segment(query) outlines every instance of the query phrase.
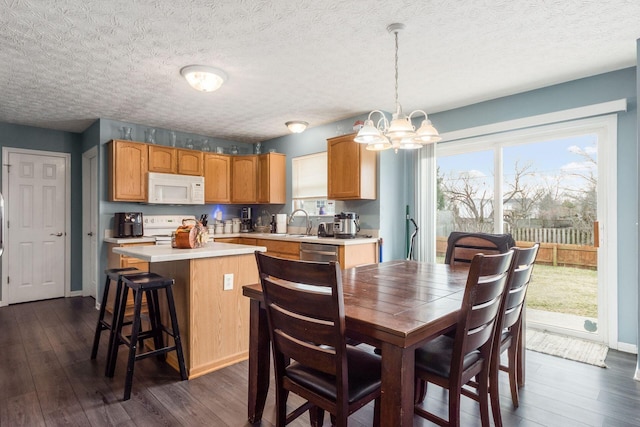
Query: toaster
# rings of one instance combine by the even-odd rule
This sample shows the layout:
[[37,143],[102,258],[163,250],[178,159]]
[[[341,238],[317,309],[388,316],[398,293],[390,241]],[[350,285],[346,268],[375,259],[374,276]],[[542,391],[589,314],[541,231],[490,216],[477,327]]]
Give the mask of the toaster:
[[318,237],[334,237],[333,227],[333,223],[322,222],[318,224]]

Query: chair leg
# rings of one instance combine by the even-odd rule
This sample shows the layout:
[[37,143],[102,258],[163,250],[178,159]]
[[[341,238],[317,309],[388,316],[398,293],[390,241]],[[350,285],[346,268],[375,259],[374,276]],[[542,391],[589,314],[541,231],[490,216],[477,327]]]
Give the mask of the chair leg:
[[179,331],[179,327],[175,308],[175,304],[173,296],[172,287],[170,286],[166,288],[166,292],[167,302],[171,319],[171,325],[177,357],[181,378],[183,380],[187,380],[188,378],[185,365],[180,333]]
[[113,337],[110,344],[111,348],[108,357],[108,361],[105,374],[110,378],[114,376],[115,368],[117,361],[117,357],[118,349],[122,341],[121,337],[124,320],[126,302],[128,295],[128,288],[123,286],[121,299],[114,301],[114,315],[117,312],[115,323]]
[[[155,288],[154,290],[146,290],[145,293],[149,315],[150,327],[152,334],[155,349],[157,350],[164,347],[164,343],[162,326],[162,322],[160,316],[160,312],[158,298],[158,292]],[[157,356],[158,361],[166,361],[166,353],[162,353]]]
[[[116,291],[113,308],[112,319],[112,326],[109,337],[107,356],[107,361],[105,369],[105,376],[109,376],[108,371],[111,365],[111,360],[113,349],[114,344],[115,346],[115,336],[118,330],[116,327],[116,323],[119,318],[120,308],[121,310],[120,304],[122,293],[122,279],[120,276],[116,285]],[[104,303],[106,306],[106,299]]]
[[324,418],[324,413],[325,411],[321,408],[317,406],[313,405],[309,410],[310,423],[312,427],[322,427]]
[[414,390],[414,405],[422,403],[426,397],[427,387],[427,382],[420,378],[416,377],[415,381]]
[[518,366],[517,355],[517,341],[514,341],[508,350],[508,363],[509,369],[508,369],[510,389],[511,389],[511,396],[514,407],[519,407],[519,399],[517,370]]
[[288,391],[280,385],[276,385],[276,427],[285,427],[286,425],[287,414],[286,411]]
[[[100,337],[103,330],[105,330],[103,323],[102,323],[104,319],[108,294],[109,293],[110,279],[108,275],[104,287],[102,300],[99,312],[99,315],[95,332],[93,344],[91,354],[91,360],[96,359],[98,350]],[[112,331],[113,329],[113,318],[112,320]]]
[[489,414],[489,374],[488,369],[485,368],[479,375],[478,388],[480,410],[481,420],[481,425],[484,427],[490,427]]
[[460,389],[456,390],[452,390],[450,387],[449,392],[449,427],[460,427],[460,402],[462,394]]
[[500,359],[500,355],[497,356],[492,364],[489,379],[489,395],[491,402],[491,406],[495,427],[502,427],[499,390]]
[[140,328],[142,298],[143,292],[139,290],[140,291],[135,292],[134,307],[134,315],[130,340],[130,346],[127,367],[125,381],[125,388],[123,400],[129,400],[131,393],[135,360],[138,342],[138,336]]
[[381,403],[381,398],[379,397],[375,399],[374,404],[374,415],[373,426],[376,427],[380,427],[381,423],[380,413]]

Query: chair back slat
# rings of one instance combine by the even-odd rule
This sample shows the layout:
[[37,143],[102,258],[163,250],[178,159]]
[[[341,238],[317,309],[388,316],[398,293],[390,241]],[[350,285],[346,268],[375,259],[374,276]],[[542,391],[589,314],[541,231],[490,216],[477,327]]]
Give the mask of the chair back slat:
[[526,298],[526,294],[531,277],[535,260],[539,247],[539,242],[530,248],[522,248],[514,247],[514,256],[507,286],[507,293],[505,301],[504,313],[501,326],[500,324],[501,329],[510,328],[519,321]]
[[276,365],[276,370],[285,368],[287,358],[322,372],[336,376],[340,384],[348,384],[348,379],[342,375],[346,368],[346,360],[343,356],[346,352],[346,344],[344,336],[345,325],[342,281],[339,266],[336,262],[324,263],[293,261],[273,257],[256,252],[256,256],[261,281]]
[[461,368],[462,360],[465,354],[478,349],[487,350],[486,358],[490,353],[488,349],[492,341],[496,322],[503,299],[502,296],[505,290],[512,256],[512,251],[503,254],[491,255],[477,254],[472,260],[461,307],[460,318],[455,337],[457,349],[454,347],[454,354],[460,354],[459,362]]

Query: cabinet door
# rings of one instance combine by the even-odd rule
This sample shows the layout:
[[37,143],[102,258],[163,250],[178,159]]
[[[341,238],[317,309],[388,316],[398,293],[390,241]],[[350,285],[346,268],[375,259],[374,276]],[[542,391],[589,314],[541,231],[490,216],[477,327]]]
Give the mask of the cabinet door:
[[229,156],[216,154],[204,154],[204,161],[205,197],[205,203],[231,203],[231,159]]
[[201,176],[203,175],[203,152],[192,150],[187,150],[177,149],[178,157],[178,174]]
[[236,156],[232,157],[232,203],[256,203],[257,199],[257,181],[256,177],[257,171],[257,156],[253,155],[247,156]]
[[376,180],[377,168],[375,151],[366,151],[366,145],[353,142],[354,134],[328,139],[327,151],[328,159],[328,198],[336,200],[347,200],[368,199],[373,200],[377,197],[376,192]]
[[258,156],[258,203],[286,203],[286,155],[277,153],[269,153]]
[[177,173],[177,151],[175,148],[160,146],[151,144],[148,145],[149,167],[150,172],[168,173],[175,174]]
[[120,140],[113,140],[108,143],[109,185],[109,201],[128,201],[139,202],[146,201],[147,189],[148,155],[148,151],[147,144]]

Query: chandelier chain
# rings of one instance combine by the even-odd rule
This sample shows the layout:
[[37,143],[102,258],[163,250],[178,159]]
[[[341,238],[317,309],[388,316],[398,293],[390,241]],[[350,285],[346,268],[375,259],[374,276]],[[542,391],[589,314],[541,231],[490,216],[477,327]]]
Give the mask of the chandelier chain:
[[396,109],[397,111],[399,105],[398,96],[398,31],[395,31],[395,103]]

